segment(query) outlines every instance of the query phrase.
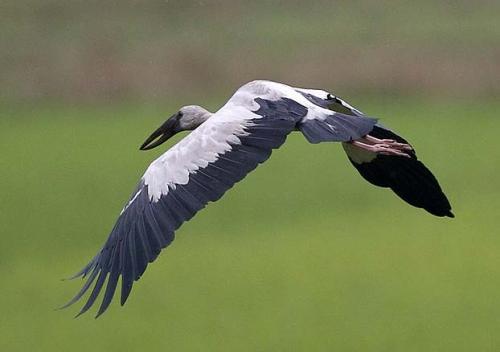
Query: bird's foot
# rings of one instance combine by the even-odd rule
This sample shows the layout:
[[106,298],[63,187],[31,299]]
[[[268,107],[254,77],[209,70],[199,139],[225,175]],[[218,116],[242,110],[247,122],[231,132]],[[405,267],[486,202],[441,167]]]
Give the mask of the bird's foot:
[[413,150],[412,146],[409,144],[404,143],[400,143],[392,139],[379,139],[370,135],[366,135],[363,139],[368,142],[368,144],[376,145],[379,144],[383,144],[390,145],[391,148],[394,148],[400,150],[406,150],[410,151]]
[[351,144],[365,150],[379,154],[397,156],[410,157],[411,156],[404,151],[410,151],[414,149],[408,144],[396,142],[395,140],[389,139],[379,139],[370,135],[366,135],[366,136],[360,139],[352,141]]

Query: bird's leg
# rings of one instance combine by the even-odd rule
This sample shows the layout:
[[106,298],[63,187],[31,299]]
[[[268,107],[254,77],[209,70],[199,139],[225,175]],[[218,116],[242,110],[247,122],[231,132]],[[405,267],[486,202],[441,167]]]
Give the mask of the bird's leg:
[[403,143],[399,143],[394,140],[390,139],[379,139],[369,135],[367,135],[362,138],[349,142],[353,145],[365,150],[379,154],[390,155],[402,156],[407,157],[411,156],[404,152],[406,150],[412,150],[412,148],[409,144]]
[[368,142],[368,144],[376,145],[379,144],[385,144],[389,145],[394,148],[402,150],[413,150],[413,148],[408,144],[404,143],[400,143],[392,139],[379,139],[370,135],[366,135],[363,139]]

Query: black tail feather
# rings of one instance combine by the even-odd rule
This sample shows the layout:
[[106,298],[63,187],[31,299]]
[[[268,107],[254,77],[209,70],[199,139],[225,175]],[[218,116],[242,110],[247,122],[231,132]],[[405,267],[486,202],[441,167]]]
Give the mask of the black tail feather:
[[[398,156],[378,155],[371,161],[362,163],[358,163],[349,158],[352,164],[367,181],[379,187],[387,187],[391,189],[402,199],[413,206],[425,209],[430,213],[437,216],[444,217],[442,216],[455,217],[451,210],[451,206],[446,196],[443,192],[437,180],[430,170],[421,162],[417,158],[415,152],[409,152],[410,158]],[[391,131],[376,125],[370,135],[382,139],[393,139],[401,143],[409,143],[405,140]]]

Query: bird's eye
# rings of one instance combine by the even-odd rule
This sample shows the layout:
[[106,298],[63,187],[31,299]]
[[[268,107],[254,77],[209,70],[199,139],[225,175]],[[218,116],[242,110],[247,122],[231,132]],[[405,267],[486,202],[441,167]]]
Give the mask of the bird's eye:
[[327,96],[327,100],[331,100],[335,98],[334,97],[332,94],[328,93]]

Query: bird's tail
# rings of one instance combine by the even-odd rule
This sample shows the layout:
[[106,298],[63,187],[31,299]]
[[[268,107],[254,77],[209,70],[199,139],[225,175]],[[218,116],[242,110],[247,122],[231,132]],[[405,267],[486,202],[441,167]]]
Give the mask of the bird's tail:
[[[362,162],[356,161],[352,154],[352,148],[344,148],[351,162],[365,180],[377,186],[390,188],[402,199],[413,206],[424,209],[433,215],[440,216],[454,217],[450,204],[446,196],[443,192],[437,180],[430,170],[421,162],[417,158],[415,152],[411,150],[409,158],[398,156],[377,154],[373,159]],[[391,131],[376,125],[369,135],[381,139],[393,139],[400,143],[409,143],[405,140]]]

